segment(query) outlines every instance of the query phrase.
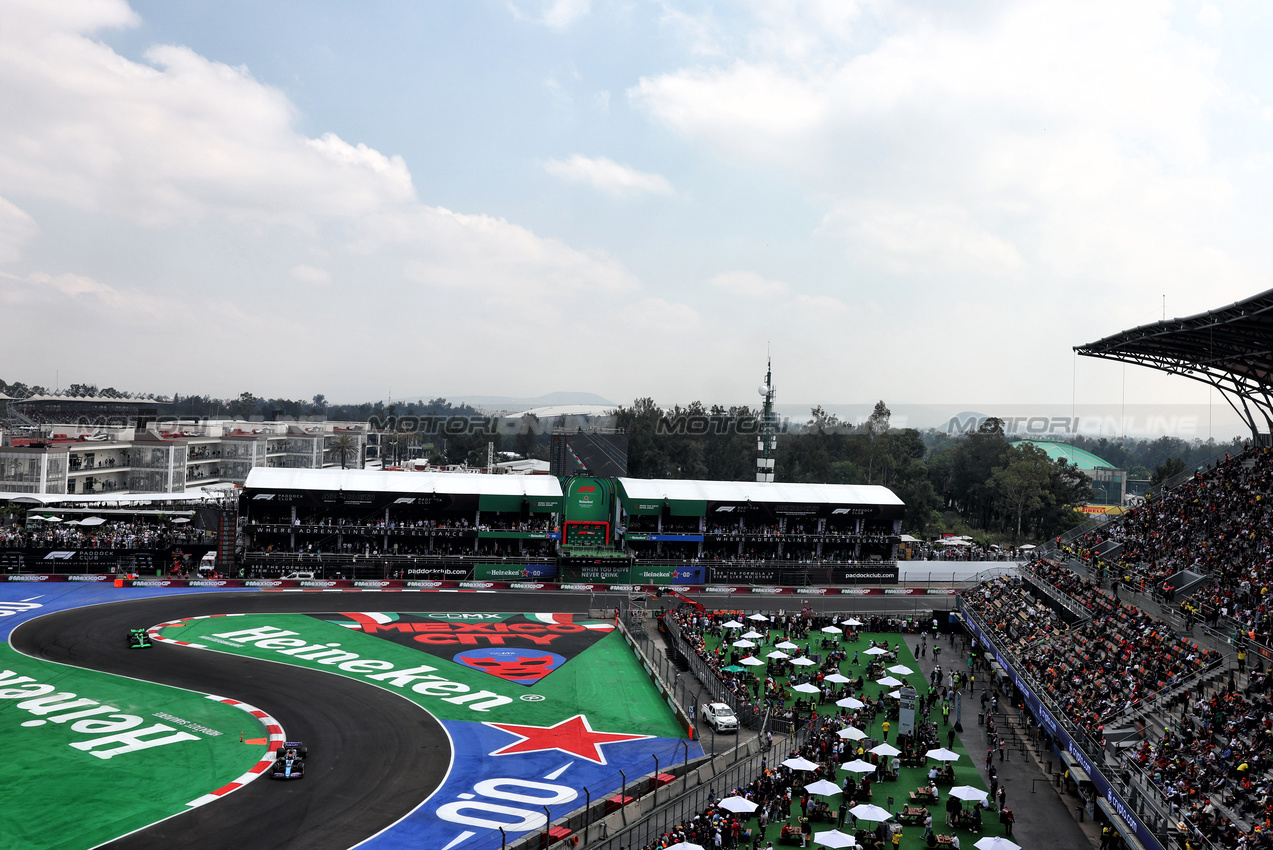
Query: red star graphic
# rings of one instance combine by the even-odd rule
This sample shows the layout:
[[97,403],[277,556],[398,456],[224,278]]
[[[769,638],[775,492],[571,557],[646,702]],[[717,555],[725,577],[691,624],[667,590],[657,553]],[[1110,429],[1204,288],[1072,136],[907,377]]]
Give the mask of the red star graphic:
[[601,732],[593,731],[586,717],[580,714],[549,727],[487,722],[483,724],[516,735],[520,740],[490,753],[494,756],[555,750],[583,758],[598,764],[607,764],[599,747],[606,744],[653,737],[648,735]]

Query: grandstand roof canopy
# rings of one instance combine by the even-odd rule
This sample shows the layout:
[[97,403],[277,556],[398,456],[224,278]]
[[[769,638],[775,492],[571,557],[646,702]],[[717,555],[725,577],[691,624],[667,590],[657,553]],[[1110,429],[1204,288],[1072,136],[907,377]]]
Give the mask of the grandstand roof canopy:
[[1064,458],[1070,466],[1083,470],[1106,469],[1114,469],[1114,465],[1096,455],[1083,449],[1055,441],[1043,440],[1021,440],[1012,442],[1011,446],[1026,445],[1031,445],[1046,452],[1050,458],[1054,461]]
[[557,498],[563,497],[560,483],[555,476],[539,475],[499,475],[452,473],[404,472],[346,469],[296,469],[257,467],[249,472],[244,485],[244,490],[345,491],[384,493],[424,493]]
[[858,485],[617,478],[619,495],[626,512],[631,515],[658,514],[666,507],[672,516],[700,516],[728,512],[732,515],[741,515],[751,509],[762,509],[769,515],[805,516],[846,514],[852,516],[900,517],[905,505],[889,488],[876,485]]
[[848,485],[793,483],[774,483],[662,479],[645,479],[619,478],[618,481],[627,497],[635,499],[656,499],[731,502],[756,502],[861,505],[903,505],[903,501],[887,488],[876,485]]
[[1273,430],[1273,289],[1245,300],[1191,317],[1167,320],[1134,328],[1073,349],[1080,355],[1130,362],[1198,380],[1220,389],[1229,403],[1244,418],[1256,435],[1260,430],[1256,414],[1261,416],[1266,430]]

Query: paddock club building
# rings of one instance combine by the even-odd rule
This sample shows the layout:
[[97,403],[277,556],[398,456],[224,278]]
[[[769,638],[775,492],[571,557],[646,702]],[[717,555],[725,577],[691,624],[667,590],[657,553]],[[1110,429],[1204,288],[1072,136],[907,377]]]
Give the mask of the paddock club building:
[[897,582],[896,549],[905,504],[886,487],[870,486],[636,479],[583,476],[515,475],[257,468],[250,472],[239,499],[241,542],[239,565],[248,576],[271,577],[311,571],[325,578],[369,579],[586,581],[623,584],[891,584]]

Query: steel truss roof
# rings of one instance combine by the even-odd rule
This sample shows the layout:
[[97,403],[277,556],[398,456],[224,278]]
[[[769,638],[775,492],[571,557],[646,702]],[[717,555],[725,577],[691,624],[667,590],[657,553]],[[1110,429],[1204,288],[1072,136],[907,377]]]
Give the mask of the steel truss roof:
[[1215,387],[1258,436],[1262,419],[1265,432],[1273,431],[1273,289],[1245,300],[1191,317],[1173,319],[1141,326],[1073,349],[1080,355],[1132,363],[1191,378]]

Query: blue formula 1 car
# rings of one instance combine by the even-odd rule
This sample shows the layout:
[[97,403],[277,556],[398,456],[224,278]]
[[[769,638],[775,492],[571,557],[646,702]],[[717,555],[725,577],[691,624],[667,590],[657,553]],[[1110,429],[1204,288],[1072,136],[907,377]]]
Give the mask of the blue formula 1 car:
[[304,777],[307,748],[302,746],[301,742],[286,742],[276,751],[276,758],[270,775],[276,779],[299,779]]

